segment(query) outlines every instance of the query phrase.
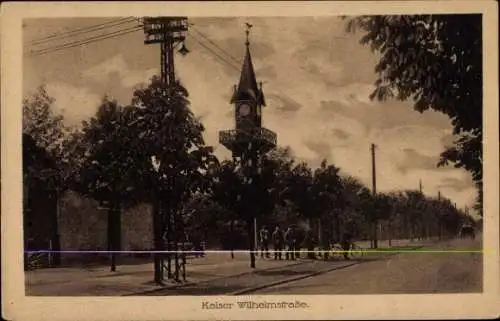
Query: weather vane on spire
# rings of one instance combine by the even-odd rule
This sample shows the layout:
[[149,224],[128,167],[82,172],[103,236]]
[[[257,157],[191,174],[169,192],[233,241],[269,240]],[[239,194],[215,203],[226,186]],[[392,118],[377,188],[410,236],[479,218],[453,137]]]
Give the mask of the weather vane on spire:
[[247,27],[245,31],[246,35],[246,41],[245,43],[248,47],[249,43],[249,36],[250,30],[253,26],[253,25],[247,22],[246,23],[245,22],[246,26]]

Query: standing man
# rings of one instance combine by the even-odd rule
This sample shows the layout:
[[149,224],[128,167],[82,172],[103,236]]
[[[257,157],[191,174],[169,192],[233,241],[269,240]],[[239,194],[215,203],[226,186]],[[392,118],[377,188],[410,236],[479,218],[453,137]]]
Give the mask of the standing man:
[[260,241],[260,248],[261,250],[260,255],[262,259],[264,256],[264,251],[265,253],[265,257],[268,258],[269,258],[269,231],[265,225],[260,229],[259,235]]
[[294,231],[292,227],[288,227],[288,228],[285,234],[286,254],[286,260],[290,260],[288,259],[294,260],[295,258],[295,245],[296,239]]
[[295,242],[294,246],[295,256],[296,259],[299,259],[301,255],[300,256],[301,247],[303,240],[304,236],[302,231],[299,231],[295,230]]
[[306,232],[303,243],[304,243],[305,248],[307,249],[307,253],[306,257],[309,259],[316,259],[316,257],[314,251],[314,241],[313,237],[312,232],[309,228]]
[[349,232],[345,232],[343,236],[340,244],[343,250],[343,255],[346,260],[349,260],[349,251],[351,250],[352,242],[352,237],[350,233]]
[[283,234],[281,230],[278,225],[277,225],[272,235],[274,252],[274,259],[277,260],[277,259],[281,260],[282,259],[283,239]]

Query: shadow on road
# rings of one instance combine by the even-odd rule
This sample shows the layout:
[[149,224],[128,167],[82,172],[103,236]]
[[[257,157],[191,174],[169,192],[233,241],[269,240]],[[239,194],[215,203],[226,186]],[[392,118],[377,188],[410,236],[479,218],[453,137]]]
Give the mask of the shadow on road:
[[254,271],[253,273],[254,275],[267,276],[290,276],[303,275],[310,274],[316,272],[316,270],[302,270],[298,271],[294,270],[291,268],[287,269],[271,270],[266,270]]
[[352,259],[349,261],[354,262],[365,262],[380,261],[384,261],[388,260],[397,253],[389,253],[384,256],[367,256],[360,258],[356,259]]

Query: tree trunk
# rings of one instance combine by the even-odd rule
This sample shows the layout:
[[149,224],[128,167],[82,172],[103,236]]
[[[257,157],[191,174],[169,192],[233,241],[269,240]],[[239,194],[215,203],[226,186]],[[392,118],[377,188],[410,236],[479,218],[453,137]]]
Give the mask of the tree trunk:
[[51,249],[52,263],[55,268],[61,265],[61,252],[60,254],[61,248],[60,244],[59,225],[59,214],[60,208],[59,204],[60,194],[56,192],[54,201],[55,203],[55,209],[53,217],[52,232],[52,247]]
[[110,253],[110,271],[112,272],[116,271],[116,268],[115,255],[112,251],[113,251],[113,242],[114,238],[113,231],[114,233],[113,224],[113,209],[114,208],[110,207],[107,212],[107,248]]
[[110,258],[110,269],[112,273],[116,271],[118,253],[115,253],[120,250],[121,227],[120,212],[119,204],[115,201],[112,201],[108,210],[108,251],[111,251]]
[[234,234],[234,219],[231,219],[230,222],[230,246],[231,258],[234,259],[234,244],[235,239]]
[[115,231],[114,236],[115,234],[114,250],[118,252],[116,255],[117,262],[117,264],[119,260],[118,260],[121,254],[119,253],[122,249],[122,245],[121,238],[122,234],[121,227],[121,215],[122,211],[121,204],[117,202],[116,206],[115,217]]
[[388,222],[388,229],[387,233],[388,237],[388,243],[389,247],[392,247],[392,225],[390,219]]
[[[153,201],[153,221],[154,243],[154,251],[164,251],[164,246],[163,234],[164,232],[163,227],[162,214],[159,201],[156,197]],[[160,285],[163,281],[163,265],[162,258],[164,254],[156,252],[153,254],[154,260],[154,281]]]
[[251,268],[255,268],[256,267],[255,262],[255,245],[254,232],[254,228],[253,219],[252,219],[247,222],[247,227],[249,239],[250,261],[250,266]]
[[166,235],[167,253],[166,257],[167,261],[167,278],[170,279],[172,278],[172,255],[171,251],[173,250],[172,247],[172,214],[170,206],[170,205],[167,200],[164,205],[166,205],[164,209],[165,211],[163,215],[164,220],[166,220]]

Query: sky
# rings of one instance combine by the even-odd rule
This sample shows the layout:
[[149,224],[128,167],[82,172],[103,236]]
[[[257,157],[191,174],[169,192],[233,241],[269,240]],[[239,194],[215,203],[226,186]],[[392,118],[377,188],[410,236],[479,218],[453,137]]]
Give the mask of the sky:
[[[359,44],[360,34],[348,34],[345,30],[345,22],[337,17],[237,17],[233,18],[189,18],[191,25],[185,46],[191,51],[184,57],[178,53],[175,57],[176,75],[189,91],[192,111],[204,122],[206,143],[214,147],[218,158],[226,158],[231,155],[218,141],[218,131],[234,128],[234,107],[229,102],[233,86],[237,84],[245,48],[245,22],[251,22],[250,48],[258,82],[262,81],[267,104],[263,111],[263,126],[277,133],[278,145],[291,147],[295,157],[315,168],[324,158],[341,168],[342,173],[354,176],[371,187],[371,166],[370,143],[376,144],[377,191],[384,192],[405,189],[417,189],[421,179],[424,193],[435,198],[439,192],[461,207],[473,205],[476,193],[470,173],[452,167],[436,168],[440,153],[453,142],[451,122],[445,115],[431,111],[420,113],[413,110],[411,102],[388,101],[378,102],[369,99],[376,76],[374,69],[378,56],[367,47]],[[107,95],[124,104],[129,104],[135,87],[148,82],[151,76],[159,73],[160,55],[159,45],[145,45],[143,31],[139,31],[86,45],[29,57],[26,53],[136,26],[137,22],[122,25],[39,44],[35,40],[70,30],[101,24],[118,18],[25,19],[23,26],[25,56],[23,62],[23,92],[25,96],[44,83],[49,94],[56,99],[54,109],[64,115],[67,125],[76,125],[94,115],[102,98]],[[217,53],[223,60],[205,47]]]

